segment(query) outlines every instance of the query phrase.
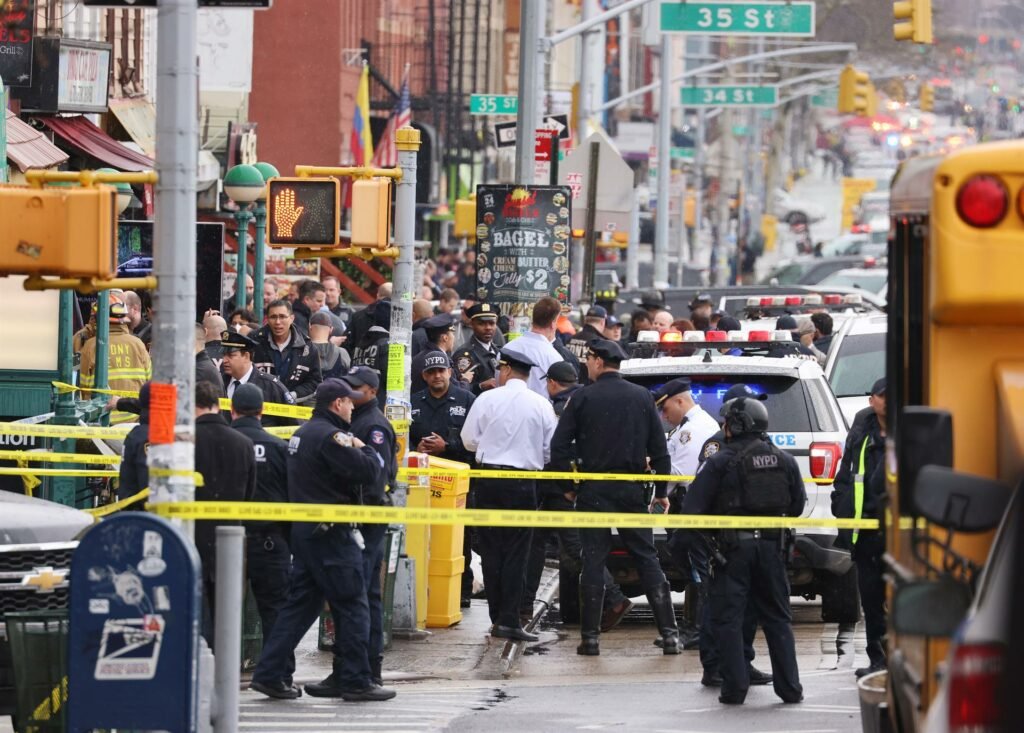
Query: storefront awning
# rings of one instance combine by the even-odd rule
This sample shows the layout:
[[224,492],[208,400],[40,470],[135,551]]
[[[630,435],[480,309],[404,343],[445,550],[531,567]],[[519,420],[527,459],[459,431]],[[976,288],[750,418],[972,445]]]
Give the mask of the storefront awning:
[[124,128],[133,141],[150,157],[155,157],[155,129],[156,125],[154,104],[144,99],[112,99],[109,100],[109,109]]
[[21,120],[11,111],[5,109],[7,126],[7,157],[23,173],[30,169],[42,169],[54,167],[68,160],[69,155],[53,144],[40,132]]
[[155,160],[134,151],[112,138],[82,115],[70,117],[37,117],[37,119],[52,130],[58,136],[73,148],[90,156],[115,169],[130,172],[139,172],[155,169]]

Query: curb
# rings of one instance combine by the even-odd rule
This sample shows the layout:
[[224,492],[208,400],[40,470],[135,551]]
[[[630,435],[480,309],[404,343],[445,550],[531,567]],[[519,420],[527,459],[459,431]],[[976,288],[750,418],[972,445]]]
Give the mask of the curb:
[[[545,568],[535,601],[535,612],[529,623],[524,625],[525,630],[532,632],[550,607],[552,602],[558,591],[559,583],[558,568]],[[505,642],[499,660],[500,671],[503,678],[508,678],[514,674],[515,666],[526,647],[527,642],[510,640]]]

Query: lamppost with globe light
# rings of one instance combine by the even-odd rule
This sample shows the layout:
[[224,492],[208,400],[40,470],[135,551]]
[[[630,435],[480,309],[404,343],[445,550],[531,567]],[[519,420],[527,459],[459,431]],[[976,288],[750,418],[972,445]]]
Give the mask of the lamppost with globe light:
[[[256,237],[255,241],[254,310],[257,323],[263,324],[264,309],[265,254],[265,238],[267,213],[266,200],[268,193],[269,185],[264,185],[254,207]],[[254,167],[260,171],[266,183],[280,175],[278,169],[270,163],[262,162],[257,162]]]
[[[229,169],[224,179],[224,187],[226,194],[239,206],[233,217],[236,219],[238,251],[236,268],[237,272],[235,308],[246,309],[246,300],[245,283],[247,263],[247,244],[248,222],[254,216],[248,207],[260,198],[265,187],[263,175],[257,167],[245,164],[240,164]],[[257,300],[254,291],[254,305]]]

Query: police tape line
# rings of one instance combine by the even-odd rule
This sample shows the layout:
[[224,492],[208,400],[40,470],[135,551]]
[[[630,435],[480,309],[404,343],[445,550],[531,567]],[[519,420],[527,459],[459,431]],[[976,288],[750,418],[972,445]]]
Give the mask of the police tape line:
[[310,504],[196,501],[189,502],[148,503],[145,508],[158,515],[186,520],[253,520],[295,522],[354,523],[544,528],[650,528],[659,527],[673,529],[754,529],[825,528],[870,530],[879,528],[878,519],[831,519],[776,517],[624,513],[528,511],[422,508]]
[[132,504],[148,498],[150,494],[149,488],[145,488],[132,496],[107,505],[82,510],[98,518],[112,514],[121,510]]
[[117,477],[120,471],[114,470],[84,469],[21,468],[5,467],[0,467],[0,475],[21,476],[40,476],[63,477]]
[[0,435],[22,435],[34,437],[45,437],[65,439],[123,439],[132,428],[117,426],[106,427],[100,426],[71,426],[7,422],[0,422]]
[[8,460],[34,462],[67,463],[75,463],[89,465],[116,465],[121,463],[122,457],[115,455],[106,456],[106,455],[33,451],[0,450],[0,460]]
[[[480,469],[418,468],[404,467],[398,469],[398,478],[408,478],[422,476],[438,477],[455,476],[467,476],[471,478],[512,479],[595,481],[662,482],[689,482],[694,480],[695,475],[636,474],[562,471],[543,471]],[[821,479],[805,478],[804,483],[833,484],[833,479]]]

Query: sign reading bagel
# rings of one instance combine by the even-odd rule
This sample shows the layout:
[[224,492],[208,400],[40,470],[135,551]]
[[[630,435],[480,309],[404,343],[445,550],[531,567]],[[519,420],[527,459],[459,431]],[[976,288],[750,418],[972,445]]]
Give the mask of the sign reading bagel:
[[565,186],[537,186],[483,185],[477,187],[476,296],[478,300],[498,307],[504,315],[529,315],[533,303],[542,297],[551,295],[565,305],[569,303],[571,222],[571,190]]

